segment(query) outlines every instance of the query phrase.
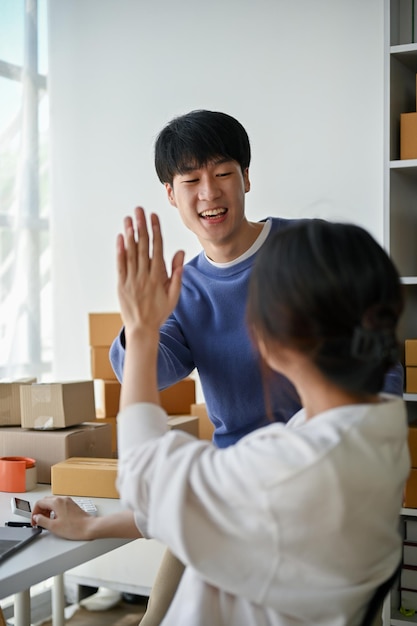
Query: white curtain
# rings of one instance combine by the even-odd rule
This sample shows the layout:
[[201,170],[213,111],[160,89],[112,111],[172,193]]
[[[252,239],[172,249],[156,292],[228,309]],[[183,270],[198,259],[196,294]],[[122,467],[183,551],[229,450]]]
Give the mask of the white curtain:
[[23,52],[21,65],[0,60],[1,87],[5,90],[3,102],[16,109],[9,118],[5,111],[0,131],[0,378],[14,379],[29,376],[40,380],[46,377],[51,368],[51,345],[50,284],[48,198],[48,123],[46,77],[38,72],[38,0],[26,0],[21,5],[21,20]]

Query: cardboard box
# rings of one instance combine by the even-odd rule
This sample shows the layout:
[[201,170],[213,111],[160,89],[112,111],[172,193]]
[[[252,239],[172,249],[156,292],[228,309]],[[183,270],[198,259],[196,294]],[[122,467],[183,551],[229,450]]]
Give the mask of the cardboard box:
[[113,458],[117,458],[118,451],[117,450],[117,416],[110,416],[106,417],[98,417],[97,421],[100,423],[105,423],[110,425],[111,429],[111,455],[108,455]]
[[406,483],[404,491],[403,506],[407,508],[417,508],[417,469],[412,468]]
[[191,404],[195,403],[195,380],[189,377],[188,377],[161,391],[160,392],[160,401],[161,405],[169,415],[175,415],[190,414],[190,410]]
[[60,463],[53,465],[51,469],[51,492],[55,495],[62,495],[111,498],[120,498],[116,489],[117,467],[117,460],[111,458],[101,459],[74,457]]
[[417,366],[417,339],[405,339],[405,366]]
[[171,430],[179,429],[184,431],[192,435],[197,438],[199,437],[199,421],[198,417],[189,415],[169,417],[168,422],[168,428]]
[[119,334],[123,325],[120,313],[89,313],[89,345],[96,347],[110,347],[114,340]]
[[91,380],[60,383],[38,383],[30,385],[21,385],[20,390],[21,412],[21,424],[24,428],[47,429],[63,428],[95,420],[94,384]]
[[0,456],[27,456],[36,460],[38,483],[51,484],[51,466],[68,458],[76,456],[89,457],[111,457],[111,428],[109,424],[103,423],[86,423],[77,427],[55,430],[36,430],[17,427],[5,427],[0,429]]
[[[64,461],[54,464],[51,468],[51,493],[57,495],[117,498],[119,497],[115,484],[117,476],[117,459],[110,458],[110,454],[108,458],[82,458],[78,457],[68,458]],[[173,417],[168,420],[169,429],[181,429],[195,436],[198,436],[198,417],[187,415]]]
[[95,398],[96,416],[99,418],[116,416],[119,410],[121,385],[119,381],[95,379],[94,382],[94,390]]
[[400,115],[400,159],[417,159],[417,112],[413,112],[409,113],[404,113]]
[[95,379],[112,380],[117,381],[117,378],[111,365],[109,357],[110,346],[103,346],[101,347],[90,347],[91,359],[91,368],[92,378]]
[[[173,416],[168,418],[168,429],[181,429],[198,438],[199,434],[199,421],[197,417],[189,415],[182,416]],[[116,459],[118,454],[117,445],[117,416],[112,416],[114,417],[98,418],[98,421],[110,424],[112,431],[112,457]]]
[[407,366],[405,369],[405,389],[406,393],[417,393],[417,367],[411,367]]
[[37,378],[25,378],[14,381],[0,381],[0,426],[6,426],[21,425],[21,414],[20,391],[20,386],[35,383]]
[[413,468],[417,468],[417,425],[411,424],[408,429],[408,443],[410,455],[411,467]]
[[191,405],[191,414],[197,416],[199,419],[199,438],[212,441],[214,430],[214,426],[208,416],[205,403],[200,403]]

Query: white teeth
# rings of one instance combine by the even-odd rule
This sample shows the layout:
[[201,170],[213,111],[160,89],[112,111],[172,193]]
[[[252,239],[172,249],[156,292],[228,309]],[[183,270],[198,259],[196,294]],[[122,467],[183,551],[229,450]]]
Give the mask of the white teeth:
[[223,214],[225,211],[225,209],[214,209],[212,210],[208,210],[201,213],[201,216],[206,217],[214,217]]

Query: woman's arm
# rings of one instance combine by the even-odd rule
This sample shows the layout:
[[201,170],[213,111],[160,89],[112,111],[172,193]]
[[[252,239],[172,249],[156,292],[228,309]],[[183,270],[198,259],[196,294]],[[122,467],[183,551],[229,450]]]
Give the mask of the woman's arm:
[[142,536],[135,524],[133,511],[127,510],[104,516],[92,516],[84,511],[68,496],[50,496],[37,501],[34,507],[32,517],[32,524],[40,526],[63,538],[75,540],[88,540],[102,538],[138,538]]
[[179,298],[184,254],[181,250],[175,254],[172,263],[171,278],[167,273],[163,255],[163,246],[159,220],[155,214],[151,214],[151,226],[153,238],[151,247],[144,211],[140,207],[135,210],[136,225],[129,216],[124,221],[125,234],[117,237],[118,293],[122,317],[124,324],[127,349],[125,356],[123,379],[120,403],[120,409],[139,402],[159,404],[159,397],[157,383],[157,360],[160,328],[174,308]]
[[[184,252],[177,252],[172,261],[171,278],[167,273],[163,255],[163,247],[159,221],[155,214],[151,214],[152,244],[151,248],[144,211],[141,207],[135,209],[135,224],[130,216],[124,220],[125,234],[117,237],[118,292],[127,345],[124,367],[124,378],[121,391],[120,410],[139,402],[159,405],[159,395],[157,385],[157,359],[160,328],[174,308],[179,298]],[[85,540],[107,537],[134,538],[142,536],[135,524],[133,512],[127,511],[101,517],[93,517],[86,513],[69,497],[51,497],[39,500],[35,505],[32,518],[33,522],[63,538]],[[118,419],[123,419],[123,412]]]

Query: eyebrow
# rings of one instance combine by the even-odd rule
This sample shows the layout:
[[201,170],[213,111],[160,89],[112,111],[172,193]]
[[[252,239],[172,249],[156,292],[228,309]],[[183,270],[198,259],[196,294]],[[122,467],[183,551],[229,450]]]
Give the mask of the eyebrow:
[[206,165],[210,164],[219,165],[231,162],[234,160],[229,157],[219,157],[217,158],[209,159],[208,161],[200,165],[196,164],[190,164],[188,165],[184,164],[181,169],[181,174],[186,174],[200,169]]

